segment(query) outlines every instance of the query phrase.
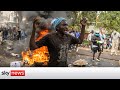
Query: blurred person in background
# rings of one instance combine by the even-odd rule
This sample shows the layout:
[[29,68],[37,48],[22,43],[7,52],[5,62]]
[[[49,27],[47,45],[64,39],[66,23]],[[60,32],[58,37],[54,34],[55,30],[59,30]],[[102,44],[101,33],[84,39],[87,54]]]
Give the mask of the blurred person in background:
[[117,55],[119,42],[120,34],[119,32],[115,31],[113,31],[111,35],[112,41],[112,42],[111,55],[115,54],[116,55]]

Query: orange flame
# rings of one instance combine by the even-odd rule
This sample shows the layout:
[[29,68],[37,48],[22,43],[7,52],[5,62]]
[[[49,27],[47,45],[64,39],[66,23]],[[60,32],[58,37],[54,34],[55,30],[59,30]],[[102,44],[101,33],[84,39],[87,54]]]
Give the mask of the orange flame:
[[[29,51],[24,51],[21,53],[22,55],[23,62],[26,62],[27,60],[27,64],[30,65],[34,64],[34,62],[40,62],[44,64],[44,65],[48,65],[47,64],[49,60],[49,54],[47,46],[43,46],[40,48],[36,49],[33,51],[27,50]],[[36,38],[35,41],[38,41],[43,37],[48,34],[48,30],[43,30],[39,32],[39,37]]]

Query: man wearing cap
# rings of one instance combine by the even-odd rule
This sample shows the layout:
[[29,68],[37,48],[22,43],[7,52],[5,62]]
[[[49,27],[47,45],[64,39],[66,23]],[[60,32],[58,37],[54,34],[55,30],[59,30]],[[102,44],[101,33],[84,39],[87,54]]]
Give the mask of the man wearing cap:
[[[67,64],[67,54],[68,48],[70,44],[81,44],[82,42],[78,39],[64,32],[68,29],[68,25],[65,18],[59,17],[61,18],[55,18],[51,23],[52,29],[56,31],[51,33],[50,33],[45,36],[41,39],[39,41],[35,42],[35,33],[36,29],[38,26],[37,24],[36,26],[36,21],[33,22],[33,29],[32,34],[30,40],[30,49],[33,50],[41,47],[42,46],[47,46],[48,48],[49,53],[50,57],[50,59],[48,63],[48,67],[65,67],[69,66]],[[85,26],[84,20],[82,25]]]

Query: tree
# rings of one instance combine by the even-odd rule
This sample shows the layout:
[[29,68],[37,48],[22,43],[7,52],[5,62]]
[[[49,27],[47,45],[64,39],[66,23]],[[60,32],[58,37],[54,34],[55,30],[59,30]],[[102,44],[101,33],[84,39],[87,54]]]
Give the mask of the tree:
[[90,23],[95,22],[96,22],[97,11],[83,11],[82,13],[82,17],[86,17],[88,19],[88,23],[92,24]]
[[120,25],[119,27],[120,23],[120,11],[105,11],[100,13],[98,21],[101,22],[96,26],[98,27],[102,27],[106,28],[106,30],[110,33],[114,30],[118,31],[119,33],[120,31]]
[[81,21],[80,19],[81,28],[81,32],[80,37],[81,42],[83,42],[85,33],[85,27],[87,23],[87,20],[84,16]]
[[[97,11],[72,11],[70,15],[69,14],[69,18],[72,18],[73,22],[71,24],[73,27],[78,26],[79,26],[79,30],[81,30],[81,35],[80,40],[82,40],[83,42],[85,31],[85,29],[81,29],[80,22],[82,19],[82,18],[86,17],[87,21],[86,29],[90,24],[91,26],[92,22],[96,22]],[[84,26],[84,28],[85,28],[85,27]]]
[[36,11],[37,14],[41,17],[45,18],[46,19],[50,17],[52,16],[50,14],[53,12],[51,11],[41,11],[43,12],[39,11]]
[[73,21],[71,25],[75,26],[73,25],[79,25],[79,21],[84,17],[86,17],[88,21],[87,25],[89,26],[92,22],[96,22],[97,11],[72,11],[72,13],[67,17],[72,18],[73,18]]
[[[16,19],[17,17],[20,23],[21,22],[23,17],[22,15],[22,11],[15,11],[16,15]],[[17,16],[18,13],[18,18]]]

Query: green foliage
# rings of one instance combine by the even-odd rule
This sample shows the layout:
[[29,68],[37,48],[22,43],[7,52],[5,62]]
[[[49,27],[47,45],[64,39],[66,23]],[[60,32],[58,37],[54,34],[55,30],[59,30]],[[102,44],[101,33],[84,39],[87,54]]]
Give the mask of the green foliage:
[[109,33],[110,32],[114,30],[118,31],[119,33],[120,31],[120,25],[119,27],[120,23],[120,11],[109,11],[105,12],[102,12],[100,13],[98,21],[101,23],[97,24],[97,27],[103,26],[102,27],[106,28],[106,31],[107,29]]
[[93,23],[94,22],[97,28],[102,27],[104,27],[108,32],[109,33],[110,33],[114,30],[118,31],[119,33],[120,31],[120,11],[100,11],[98,18],[97,17],[97,11],[72,11],[72,12],[69,16],[69,18],[72,18],[73,22],[72,21],[71,26],[79,26],[80,25],[80,21],[82,17],[86,17],[88,21],[86,22],[88,22],[86,27],[87,27]]
[[89,41],[85,40],[83,41],[83,45],[88,45],[89,43]]
[[89,23],[92,22],[96,22],[97,11],[83,11],[82,13],[82,17],[86,17],[87,18]]
[[68,18],[72,18],[72,19],[73,22],[71,24],[72,26],[81,24],[80,23],[80,20],[84,17],[86,17],[88,21],[87,20],[88,24],[86,25],[90,25],[92,21],[93,22],[96,22],[96,19],[97,11],[72,11],[70,15],[69,14]]

